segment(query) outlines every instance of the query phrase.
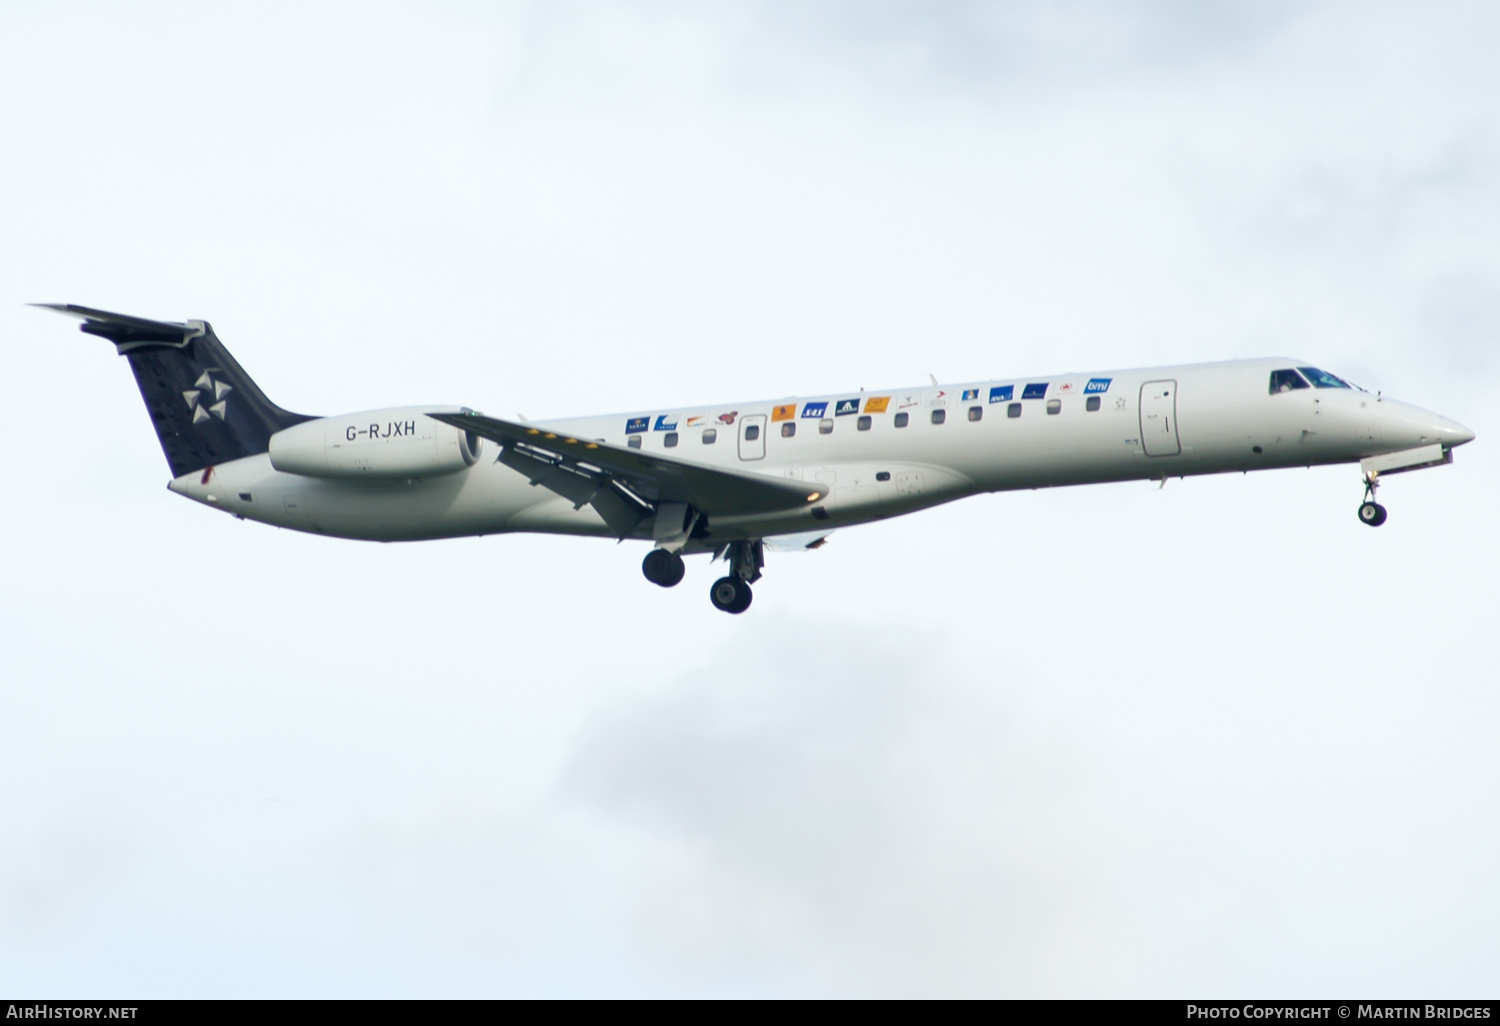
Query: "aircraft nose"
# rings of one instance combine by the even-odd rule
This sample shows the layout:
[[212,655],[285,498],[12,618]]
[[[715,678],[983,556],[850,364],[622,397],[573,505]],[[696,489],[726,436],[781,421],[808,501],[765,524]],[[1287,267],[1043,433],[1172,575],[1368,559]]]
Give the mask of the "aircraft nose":
[[1438,429],[1440,441],[1445,447],[1452,447],[1464,444],[1472,440],[1476,437],[1473,431],[1454,421],[1447,418],[1439,418]]

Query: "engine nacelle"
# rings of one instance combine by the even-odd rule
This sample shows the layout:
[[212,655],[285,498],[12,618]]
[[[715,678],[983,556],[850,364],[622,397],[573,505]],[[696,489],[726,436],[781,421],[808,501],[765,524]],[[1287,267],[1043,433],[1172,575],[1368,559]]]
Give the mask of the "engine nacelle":
[[472,412],[465,408],[427,406],[379,410],[307,421],[271,435],[269,446],[270,463],[277,471],[320,478],[398,479],[432,477],[456,472],[476,464],[483,443],[480,437],[430,419],[426,412]]

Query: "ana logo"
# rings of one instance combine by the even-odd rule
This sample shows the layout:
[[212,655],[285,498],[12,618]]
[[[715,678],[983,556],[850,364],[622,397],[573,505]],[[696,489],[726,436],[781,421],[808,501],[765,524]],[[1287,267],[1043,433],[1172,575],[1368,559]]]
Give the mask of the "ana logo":
[[195,424],[210,419],[210,414],[221,420],[225,420],[227,405],[226,395],[233,390],[232,386],[212,378],[210,370],[205,370],[194,384],[194,388],[183,392],[184,398],[193,414],[191,421]]
[[1013,397],[1014,385],[994,386],[989,391],[988,401],[991,403],[1011,401]]

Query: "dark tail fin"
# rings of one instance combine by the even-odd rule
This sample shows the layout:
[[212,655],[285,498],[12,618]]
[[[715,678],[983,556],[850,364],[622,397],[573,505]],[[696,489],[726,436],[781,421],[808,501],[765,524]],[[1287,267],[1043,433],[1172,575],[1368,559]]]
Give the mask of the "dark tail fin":
[[281,429],[315,418],[289,412],[271,403],[225,348],[206,321],[158,322],[71,305],[36,304],[83,320],[80,331],[110,340],[129,361],[174,478],[239,458],[268,451],[270,436]]

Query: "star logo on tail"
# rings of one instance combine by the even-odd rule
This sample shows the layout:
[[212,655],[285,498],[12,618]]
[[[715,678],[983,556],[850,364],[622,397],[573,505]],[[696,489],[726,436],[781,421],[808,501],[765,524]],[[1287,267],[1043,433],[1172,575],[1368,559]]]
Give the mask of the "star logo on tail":
[[233,387],[212,377],[210,370],[205,370],[195,383],[193,388],[182,393],[188,407],[192,412],[192,420],[194,424],[216,417],[221,421],[225,419],[227,404],[226,394],[233,391]]

